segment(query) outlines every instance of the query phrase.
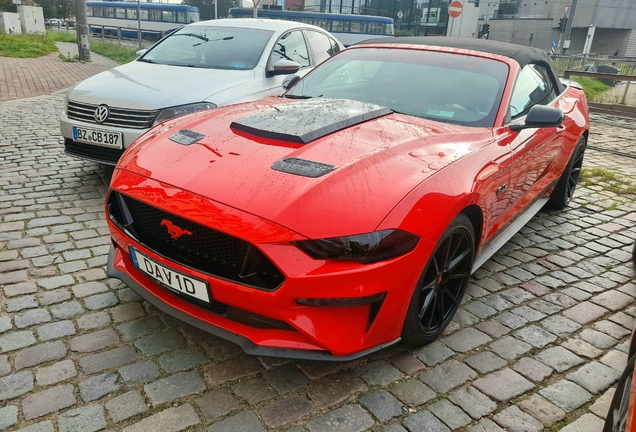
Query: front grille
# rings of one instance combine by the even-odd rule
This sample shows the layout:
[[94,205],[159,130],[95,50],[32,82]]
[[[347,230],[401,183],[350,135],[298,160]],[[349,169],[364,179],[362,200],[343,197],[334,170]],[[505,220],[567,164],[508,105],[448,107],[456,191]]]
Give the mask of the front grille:
[[95,145],[77,143],[69,139],[65,139],[65,152],[70,155],[97,161],[105,164],[116,165],[123,153],[125,149],[115,149],[103,147]]
[[[284,276],[276,266],[256,247],[242,240],[164,211],[113,191],[108,198],[109,218],[122,229],[126,230],[140,243],[168,259],[207,274],[245,285],[269,291],[277,289],[285,280]],[[171,224],[192,234],[184,234],[175,239],[168,233]]]
[[[137,129],[145,129],[150,128],[159,110],[134,110],[109,107],[110,113],[106,121],[99,124],[104,125],[128,128]],[[68,118],[78,120],[89,123],[98,124],[95,119],[94,112],[99,105],[86,104],[70,101],[68,103]]]

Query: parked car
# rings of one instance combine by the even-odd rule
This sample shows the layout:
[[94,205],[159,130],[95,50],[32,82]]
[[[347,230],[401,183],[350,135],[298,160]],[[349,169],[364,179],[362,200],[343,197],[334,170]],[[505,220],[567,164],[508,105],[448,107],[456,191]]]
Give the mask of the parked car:
[[[633,412],[633,408],[636,401],[636,382],[633,377],[636,373],[636,329],[632,332],[628,354],[628,362],[618,382],[604,425],[603,432],[636,432],[636,417]],[[636,266],[636,241],[632,250],[632,259]]]
[[460,304],[472,272],[480,266],[545,205],[558,209],[568,206],[578,181],[589,131],[588,109],[582,88],[560,83],[549,59],[543,51],[488,40],[414,37],[373,40],[341,51],[299,81],[290,76],[285,86],[294,85],[282,96],[203,112],[167,122],[144,135],[126,152],[115,169],[105,205],[113,244],[108,261],[108,275],[120,279],[158,308],[204,330],[239,343],[247,353],[298,358],[344,360],[361,356],[402,340],[415,345],[429,344],[445,330]]
[[60,120],[66,153],[78,157],[114,165],[127,147],[151,127],[174,117],[220,106],[255,100],[262,97],[283,93],[282,84],[285,74],[298,73],[303,76],[316,65],[344,47],[325,31],[315,26],[289,21],[242,19],[222,19],[190,24],[164,38],[134,61],[101,73],[81,82],[69,91]]

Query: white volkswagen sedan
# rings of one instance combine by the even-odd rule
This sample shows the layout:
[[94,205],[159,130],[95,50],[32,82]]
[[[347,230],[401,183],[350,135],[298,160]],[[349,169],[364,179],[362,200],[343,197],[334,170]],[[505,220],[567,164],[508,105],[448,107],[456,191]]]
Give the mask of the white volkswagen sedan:
[[247,19],[221,19],[190,24],[163,39],[134,61],[106,71],[80,82],[68,92],[60,121],[66,154],[111,165],[116,164],[124,150],[137,138],[154,125],[175,117],[220,106],[244,102],[282,93],[282,83],[286,74],[304,75],[319,63],[344,48],[335,38],[319,27],[290,21]]

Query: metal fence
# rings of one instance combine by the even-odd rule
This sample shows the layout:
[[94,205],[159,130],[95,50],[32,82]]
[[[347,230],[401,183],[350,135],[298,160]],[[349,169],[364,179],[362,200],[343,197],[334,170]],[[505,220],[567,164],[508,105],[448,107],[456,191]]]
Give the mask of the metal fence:
[[619,74],[624,75],[636,75],[636,60],[626,59],[621,59],[602,57],[562,56],[553,55],[555,56],[551,56],[560,76],[564,74],[566,70],[578,70],[582,71],[595,70],[600,66],[606,65],[615,67],[620,70]]

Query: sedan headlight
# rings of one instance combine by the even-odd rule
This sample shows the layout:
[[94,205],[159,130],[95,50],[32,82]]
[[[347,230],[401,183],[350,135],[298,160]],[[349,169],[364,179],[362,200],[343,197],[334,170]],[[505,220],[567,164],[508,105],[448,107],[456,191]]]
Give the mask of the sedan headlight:
[[384,261],[408,253],[415,248],[419,240],[419,236],[400,230],[384,230],[371,233],[315,240],[306,240],[294,242],[296,246],[313,258],[318,259],[328,259],[351,260],[366,264]]
[[153,126],[157,124],[161,123],[172,118],[178,117],[209,109],[216,108],[215,104],[207,102],[203,102],[201,103],[197,103],[184,105],[168,108],[161,110],[155,119]]

